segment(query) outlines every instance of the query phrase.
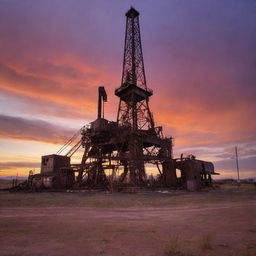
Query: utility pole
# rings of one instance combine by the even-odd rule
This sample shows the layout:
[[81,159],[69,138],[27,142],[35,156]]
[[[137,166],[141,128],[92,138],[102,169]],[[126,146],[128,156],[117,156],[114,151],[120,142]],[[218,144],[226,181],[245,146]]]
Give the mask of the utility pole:
[[238,184],[240,184],[240,180],[239,169],[238,158],[238,154],[237,145],[235,148],[236,160],[237,174],[237,180]]

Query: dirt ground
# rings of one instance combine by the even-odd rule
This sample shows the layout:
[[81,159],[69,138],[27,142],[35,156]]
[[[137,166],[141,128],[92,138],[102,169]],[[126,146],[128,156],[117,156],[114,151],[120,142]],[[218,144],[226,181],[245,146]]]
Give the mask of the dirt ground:
[[248,187],[218,189],[217,191],[197,193],[159,193],[155,192],[135,194],[75,193],[40,193],[36,194],[26,193],[1,193],[1,210],[0,215],[1,231],[0,235],[1,255],[106,255],[117,256],[121,255],[158,256],[201,256],[205,255],[212,256],[232,255],[237,256],[256,256],[256,201],[255,188],[247,186]]

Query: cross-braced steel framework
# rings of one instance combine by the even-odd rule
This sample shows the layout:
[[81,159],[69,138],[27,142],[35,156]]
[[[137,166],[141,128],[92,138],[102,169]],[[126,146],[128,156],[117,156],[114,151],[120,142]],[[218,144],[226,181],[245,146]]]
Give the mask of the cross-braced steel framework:
[[[144,67],[139,22],[139,12],[132,8],[126,13],[126,28],[122,78],[120,87],[115,90],[115,95],[120,98],[117,118],[117,122],[109,121],[104,118],[104,104],[107,100],[107,94],[104,87],[98,87],[98,114],[96,120],[85,126],[61,147],[57,154],[42,156],[41,174],[31,176],[28,184],[41,188],[42,186],[49,187],[49,182],[56,188],[80,187],[87,188],[109,188],[110,190],[128,188],[131,192],[138,188],[153,185],[167,186],[169,187],[186,186],[188,190],[193,191],[203,185],[211,184],[211,174],[215,174],[213,164],[199,160],[195,160],[194,156],[183,158],[183,153],[180,159],[173,159],[172,148],[172,137],[163,137],[162,126],[156,128],[149,107],[149,98],[154,93],[147,87]],[[146,164],[154,164],[160,175],[155,184],[153,179],[148,179],[145,170]],[[70,164],[70,157],[82,146],[84,151],[80,164]],[[181,178],[177,179],[175,167],[181,170]],[[66,155],[59,156],[67,150]]]
[[[149,108],[149,98],[152,94],[152,90],[148,89],[147,86],[144,65],[141,41],[139,21],[139,12],[132,8],[126,13],[126,26],[125,41],[123,65],[123,69],[121,83],[121,87],[117,89],[116,94],[118,96],[120,96],[120,100],[118,112],[117,121],[119,125],[131,126],[133,130],[154,128],[154,123],[152,115]],[[126,91],[124,96],[120,94],[121,90]],[[141,94],[142,98],[138,99],[137,94]],[[127,88],[130,87],[130,90]]]
[[139,13],[132,7],[126,14],[127,19],[126,20],[125,46],[124,49],[123,70],[121,84],[124,84],[129,81],[145,89],[147,88],[145,73],[143,57],[142,51],[140,31],[139,20]]
[[152,115],[149,108],[149,97],[153,95],[153,91],[147,88],[141,44],[139,21],[139,12],[132,8],[126,14],[126,28],[123,67],[121,86],[115,90],[115,95],[120,98],[118,113],[117,122],[110,122],[101,116],[102,94],[99,93],[99,108],[98,119],[91,123],[90,127],[82,130],[82,144],[85,150],[79,172],[78,179],[79,182],[90,186],[100,186],[110,184],[109,179],[106,174],[106,170],[112,170],[112,175],[121,170],[118,180],[118,184],[122,186],[126,185],[134,187],[139,186],[145,186],[147,179],[145,169],[145,163],[156,164],[160,171],[159,165],[162,165],[162,174],[167,172],[171,168],[172,154],[172,138],[163,138],[161,127],[155,127]]
[[154,128],[154,123],[152,114],[150,111],[149,106],[148,99],[145,99],[140,102],[136,103],[135,104],[132,100],[131,102],[126,102],[120,99],[118,113],[118,124],[121,126],[127,126],[134,127],[134,130],[140,130],[144,129],[145,130],[150,128]]

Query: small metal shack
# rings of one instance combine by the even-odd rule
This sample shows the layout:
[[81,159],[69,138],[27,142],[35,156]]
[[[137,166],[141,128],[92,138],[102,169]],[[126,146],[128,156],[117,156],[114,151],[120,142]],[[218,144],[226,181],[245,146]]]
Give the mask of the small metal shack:
[[40,174],[34,174],[31,183],[33,188],[36,189],[47,189],[55,188],[53,189],[64,188],[72,188],[75,180],[75,176],[73,171],[70,167],[70,157],[53,154],[52,155],[48,155],[42,156],[41,166],[41,170]]
[[211,186],[212,184],[212,180],[211,175],[214,175],[219,174],[214,172],[214,167],[213,163],[200,160],[194,158],[196,157],[192,156],[191,156],[186,158],[176,159],[176,169],[180,170],[180,177],[177,178],[177,181],[180,186],[189,191],[196,191],[201,189],[202,187],[207,186]]

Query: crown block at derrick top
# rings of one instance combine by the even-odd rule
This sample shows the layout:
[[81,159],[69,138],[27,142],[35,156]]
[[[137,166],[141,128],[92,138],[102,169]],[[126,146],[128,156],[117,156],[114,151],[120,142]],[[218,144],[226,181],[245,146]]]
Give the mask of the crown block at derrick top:
[[126,14],[127,17],[130,18],[134,18],[138,16],[139,16],[139,12],[135,9],[132,7],[130,9]]

